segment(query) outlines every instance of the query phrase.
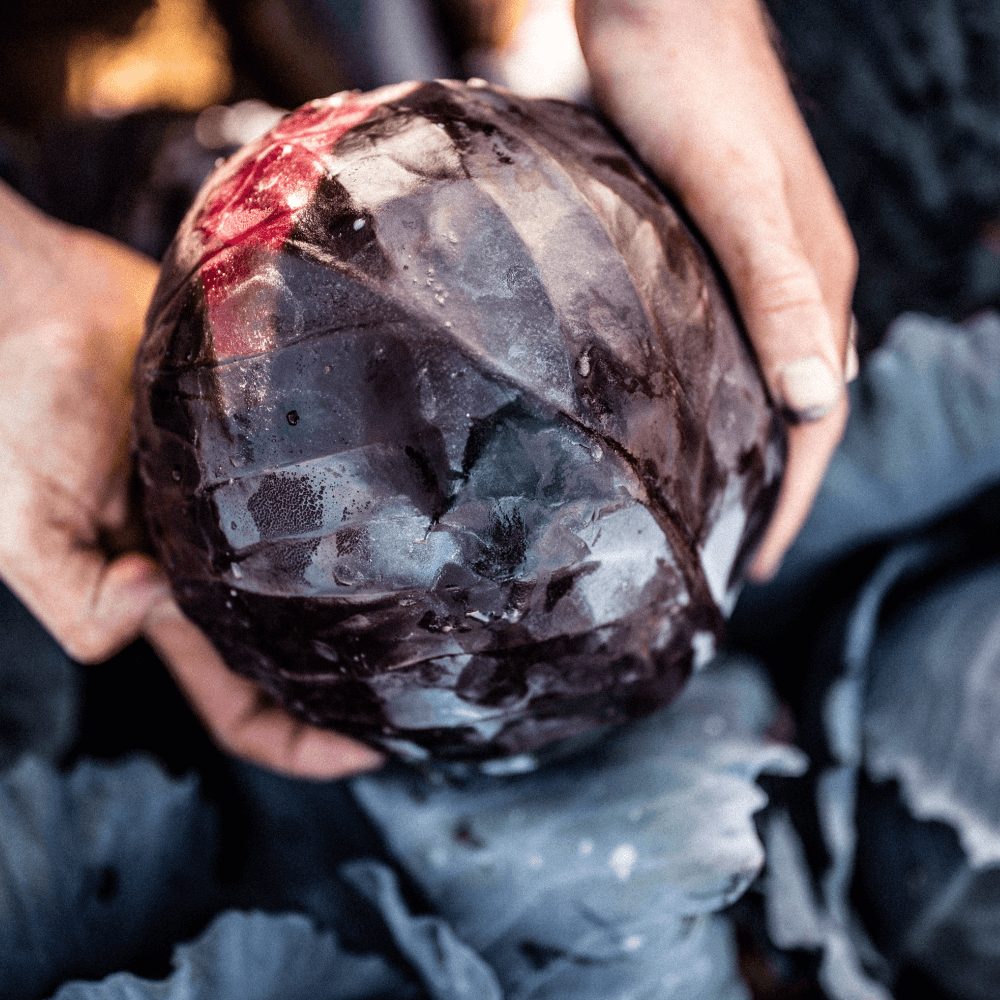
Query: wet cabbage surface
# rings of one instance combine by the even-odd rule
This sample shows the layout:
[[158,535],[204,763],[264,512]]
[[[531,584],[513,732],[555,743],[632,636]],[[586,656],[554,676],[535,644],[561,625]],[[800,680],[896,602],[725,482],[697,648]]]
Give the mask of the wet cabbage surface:
[[184,611],[208,633],[232,669],[253,678],[297,716],[410,757],[488,758],[527,751],[581,731],[650,713],[676,697],[690,671],[711,657],[738,589],[740,572],[774,505],[783,459],[783,432],[712,266],[664,195],[590,114],[564,102],[527,100],[489,88],[437,82],[311,102],[220,166],[206,183],[167,256],[138,362],[135,438],[150,527]]

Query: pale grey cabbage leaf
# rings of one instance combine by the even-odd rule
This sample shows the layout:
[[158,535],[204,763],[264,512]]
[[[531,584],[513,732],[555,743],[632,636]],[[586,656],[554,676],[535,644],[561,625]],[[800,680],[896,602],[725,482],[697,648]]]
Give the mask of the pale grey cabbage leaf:
[[173,973],[165,980],[153,981],[127,973],[116,973],[97,983],[73,982],[61,988],[52,1000],[383,1000],[415,1000],[423,994],[379,954],[353,954],[342,949],[335,934],[318,930],[309,918],[298,914],[271,915],[260,912],[228,911],[220,915],[196,941],[176,948]]
[[491,963],[506,997],[636,998],[650,995],[718,1000],[746,996],[737,975],[729,927],[713,915],[742,894],[764,862],[752,817],[767,801],[754,779],[761,773],[800,774],[806,763],[800,751],[764,738],[776,707],[765,678],[750,661],[721,658],[693,679],[676,702],[653,717],[590,737],[588,748],[565,761],[550,763],[533,772],[506,776],[404,767],[352,781],[355,796],[379,828],[391,853],[457,934]]
[[28,999],[47,995],[70,976],[98,977],[161,949],[168,955],[171,943],[199,929],[216,904],[217,886],[213,875],[218,838],[215,815],[200,797],[196,779],[171,780],[150,760],[137,757],[113,766],[84,762],[64,776],[37,758],[27,757],[0,780],[0,995]]

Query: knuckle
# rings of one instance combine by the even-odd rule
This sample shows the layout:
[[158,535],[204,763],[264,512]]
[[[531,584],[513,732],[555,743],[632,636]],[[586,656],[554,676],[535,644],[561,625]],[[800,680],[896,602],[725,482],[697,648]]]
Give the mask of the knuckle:
[[775,267],[757,268],[751,276],[749,284],[752,309],[761,316],[768,316],[804,307],[825,306],[819,282],[815,273],[805,261],[786,261]]

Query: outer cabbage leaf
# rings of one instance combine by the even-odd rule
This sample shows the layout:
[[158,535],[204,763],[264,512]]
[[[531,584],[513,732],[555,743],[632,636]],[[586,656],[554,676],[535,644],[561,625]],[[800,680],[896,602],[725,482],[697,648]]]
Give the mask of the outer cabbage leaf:
[[32,754],[53,763],[65,752],[74,734],[78,705],[78,680],[75,667],[56,643],[9,589],[0,584],[0,632],[4,640],[0,648],[0,772],[13,765],[25,754]]
[[318,1000],[381,1000],[407,1000],[421,996],[418,986],[406,980],[378,954],[356,955],[342,949],[335,934],[318,930],[308,918],[297,914],[272,915],[231,911],[220,915],[196,941],[176,948],[173,974],[163,981],[144,980],[128,973],[115,974],[98,983],[73,982],[60,989],[53,1000]]
[[589,739],[589,749],[530,773],[500,776],[442,768],[421,773],[412,767],[353,780],[355,794],[379,828],[395,858],[459,935],[491,963],[507,997],[698,997],[742,997],[727,928],[709,916],[739,896],[760,870],[764,855],[751,818],[767,799],[753,781],[760,772],[800,774],[805,761],[797,750],[762,738],[775,710],[766,682],[750,663],[720,661],[693,679],[675,704],[651,718]]
[[344,865],[343,873],[350,883],[377,907],[397,948],[410,962],[419,975],[433,1000],[503,1000],[494,972],[470,947],[460,941],[446,922],[433,915],[411,915],[399,892],[396,873],[385,865],[369,859],[360,859]]
[[214,814],[199,797],[196,779],[170,780],[150,761],[138,758],[111,767],[85,762],[65,777],[35,758],[26,758],[0,782],[0,995],[29,999],[47,995],[69,977],[98,977],[158,954],[169,955],[172,943],[198,930],[217,903],[213,869],[218,840]]
[[[776,944],[821,949],[820,983],[836,999],[889,995],[877,978],[887,981],[902,964],[917,962],[963,997],[993,996],[996,979],[994,934],[1000,898],[995,886],[1000,840],[995,802],[996,766],[990,753],[997,640],[995,610],[996,570],[965,574],[930,592],[925,583],[960,560],[982,561],[995,534],[989,492],[970,515],[912,537],[913,532],[961,506],[1000,478],[999,316],[988,312],[960,325],[916,314],[899,318],[852,388],[852,416],[811,515],[773,585],[750,593],[742,612],[770,622],[802,603],[808,588],[848,551],[880,540],[903,539],[887,553],[857,595],[846,623],[831,682],[822,695],[823,752],[833,759],[816,780],[818,816],[831,863],[815,883],[796,832],[781,814],[768,822],[768,921]],[[870,886],[879,942],[890,962],[876,952],[850,907],[851,882],[856,877]],[[902,613],[888,615],[892,596],[905,581],[910,588]],[[900,797],[865,783],[862,767],[874,781],[899,780]]]

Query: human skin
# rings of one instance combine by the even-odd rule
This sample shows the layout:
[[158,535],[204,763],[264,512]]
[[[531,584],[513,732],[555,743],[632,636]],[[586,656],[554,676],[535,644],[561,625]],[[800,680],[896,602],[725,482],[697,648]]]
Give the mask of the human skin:
[[256,686],[230,672],[200,631],[183,617],[173,600],[168,580],[153,560],[141,551],[141,513],[130,506],[130,423],[133,362],[158,271],[154,262],[107,238],[61,224],[43,215],[0,182],[0,435],[0,575],[76,661],[99,663],[144,633],[153,644],[216,741],[229,753],[299,777],[330,778],[376,766],[382,757],[351,739],[303,725],[268,702]]
[[141,331],[143,314],[156,279],[156,265],[111,240],[55,223],[0,183],[0,421],[0,564],[4,578],[73,657],[85,662],[101,661],[132,640],[140,630],[149,600],[163,588],[153,561],[136,553],[128,500],[129,471],[128,420],[132,361]]
[[[298,722],[269,702],[255,685],[229,671],[206,638],[177,608],[162,570],[137,548],[139,513],[129,506],[128,443],[132,364],[157,270],[152,262],[103,237],[61,225],[42,215],[0,183],[0,464],[5,474],[0,483],[0,574],[74,659],[97,663],[142,634],[152,643],[214,738],[225,751],[286,774],[325,780],[379,765],[380,756],[354,741]],[[844,372],[849,362],[849,307],[856,267],[856,253],[842,213],[789,90],[755,0],[578,0],[576,19],[599,101],[644,158],[679,197],[710,243],[727,273],[772,394],[792,408],[828,411],[823,417],[789,427],[789,464],[778,507],[752,569],[758,580],[772,574],[804,519],[847,419]],[[787,366],[804,358],[818,358],[829,378],[816,377],[791,383]]]
[[715,252],[727,276],[773,397],[799,420],[788,426],[788,460],[778,506],[752,565],[751,576],[758,581],[770,578],[803,524],[846,423],[848,406],[844,383],[856,374],[857,360],[852,341],[850,308],[858,257],[847,223],[791,92],[757,0],[577,0],[576,23],[598,101],[649,166],[679,198]]

